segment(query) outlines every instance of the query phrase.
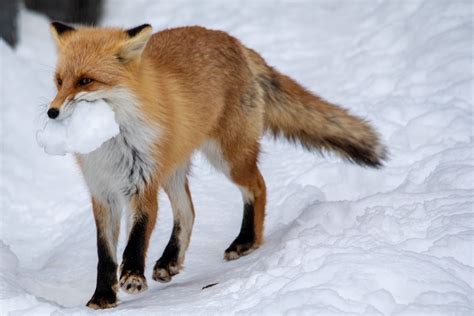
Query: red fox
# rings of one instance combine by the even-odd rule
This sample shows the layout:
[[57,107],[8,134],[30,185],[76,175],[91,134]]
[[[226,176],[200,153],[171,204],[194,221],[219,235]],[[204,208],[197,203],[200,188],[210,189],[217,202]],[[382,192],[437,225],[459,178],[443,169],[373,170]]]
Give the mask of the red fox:
[[[117,306],[117,293],[120,286],[127,293],[138,293],[148,288],[144,273],[146,252],[157,215],[157,194],[161,186],[167,194],[172,204],[174,223],[171,237],[161,257],[155,264],[152,279],[168,283],[181,269],[189,243],[195,215],[187,178],[192,153],[200,149],[211,163],[241,190],[244,204],[240,233],[225,251],[224,259],[234,260],[257,249],[263,241],[266,194],[265,182],[257,166],[261,137],[267,131],[276,136],[282,136],[310,150],[334,151],[346,159],[364,166],[381,167],[386,151],[374,129],[366,122],[343,109],[320,98],[268,65],[259,54],[226,33],[195,26],[170,29],[153,34],[151,26],[146,24],[127,30],[116,28],[73,27],[54,21],[50,27],[59,51],[55,78],[57,93],[47,112],[49,118],[59,120],[68,116],[78,101],[103,99],[112,107],[121,132],[90,154],[77,154],[76,158],[90,192],[97,231],[98,265],[96,289],[87,306],[97,309]],[[122,209],[126,210],[128,221],[128,240],[117,277],[118,264],[116,250]]]

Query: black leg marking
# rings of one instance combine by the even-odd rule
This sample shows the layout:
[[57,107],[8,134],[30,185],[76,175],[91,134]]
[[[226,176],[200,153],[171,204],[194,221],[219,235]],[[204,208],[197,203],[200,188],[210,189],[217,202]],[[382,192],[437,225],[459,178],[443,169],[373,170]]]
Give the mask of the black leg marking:
[[251,251],[256,239],[254,223],[254,207],[253,203],[247,202],[244,206],[244,213],[240,232],[236,239],[232,243],[225,251],[225,260],[231,260],[236,259],[243,255],[247,254]]
[[144,267],[144,246],[146,229],[148,222],[148,218],[146,215],[142,215],[139,219],[136,220],[131,230],[127,245],[124,251],[123,258],[123,263],[124,267],[132,267],[143,273]]
[[96,289],[93,296],[87,304],[90,307],[96,309],[100,309],[113,307],[117,305],[116,293],[118,289],[117,284],[117,265],[111,256],[106,242],[99,231],[97,235],[98,262],[97,271],[97,282]]
[[120,287],[127,292],[132,294],[140,292],[146,289],[147,287],[146,279],[144,275],[145,263],[145,236],[148,222],[148,218],[146,215],[142,215],[139,219],[136,220],[132,228],[127,245],[124,251],[120,279]]
[[179,239],[178,237],[181,230],[181,228],[179,222],[175,222],[173,228],[172,234],[170,239],[166,247],[162,256],[159,261],[167,262],[176,261],[178,260],[178,257],[180,248]]
[[171,279],[171,277],[179,273],[179,264],[178,259],[181,246],[179,240],[179,235],[181,231],[181,227],[178,221],[175,221],[171,237],[160,259],[156,263],[154,268],[153,277],[154,281],[165,282],[169,282]]

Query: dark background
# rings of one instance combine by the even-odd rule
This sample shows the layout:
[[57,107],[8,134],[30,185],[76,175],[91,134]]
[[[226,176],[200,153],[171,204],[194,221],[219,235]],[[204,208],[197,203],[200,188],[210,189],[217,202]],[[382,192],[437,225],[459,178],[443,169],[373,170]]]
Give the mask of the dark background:
[[17,41],[17,19],[20,6],[23,5],[28,9],[46,14],[50,19],[70,23],[77,23],[93,25],[98,23],[102,14],[103,0],[0,0],[0,36],[13,47]]

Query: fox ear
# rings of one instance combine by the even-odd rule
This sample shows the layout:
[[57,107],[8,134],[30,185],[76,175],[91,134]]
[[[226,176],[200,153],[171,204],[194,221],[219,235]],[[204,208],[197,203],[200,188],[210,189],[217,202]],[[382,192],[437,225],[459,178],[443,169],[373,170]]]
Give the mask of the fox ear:
[[144,24],[137,27],[125,30],[127,37],[122,46],[118,55],[119,59],[123,62],[128,62],[141,56],[141,54],[146,44],[152,33],[152,26],[148,24]]
[[55,41],[58,45],[61,45],[63,41],[63,35],[75,31],[76,29],[60,22],[55,21],[51,23],[51,32],[53,37]]

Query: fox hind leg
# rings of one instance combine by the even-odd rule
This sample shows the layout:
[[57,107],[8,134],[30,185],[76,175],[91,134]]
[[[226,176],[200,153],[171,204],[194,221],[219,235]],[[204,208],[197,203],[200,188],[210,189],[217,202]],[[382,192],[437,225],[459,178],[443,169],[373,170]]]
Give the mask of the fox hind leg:
[[[244,205],[243,215],[240,232],[236,238],[225,251],[224,258],[227,260],[233,260],[248,254],[259,247],[263,241],[263,234],[265,210],[266,198],[266,187],[262,176],[256,166],[252,167],[249,166],[249,170],[242,173],[247,175],[244,177],[234,175],[233,180],[239,187],[242,193]],[[234,171],[239,173],[242,171]]]
[[203,147],[202,150],[211,164],[217,169],[225,174],[232,182],[238,186],[242,194],[244,204],[243,217],[240,231],[237,237],[225,251],[224,258],[227,260],[233,260],[249,253],[258,248],[263,241],[263,233],[266,198],[266,189],[264,180],[257,166],[257,160],[259,149],[259,143],[256,141],[245,144],[230,143],[228,142],[223,147],[219,142],[212,140],[208,140]]

